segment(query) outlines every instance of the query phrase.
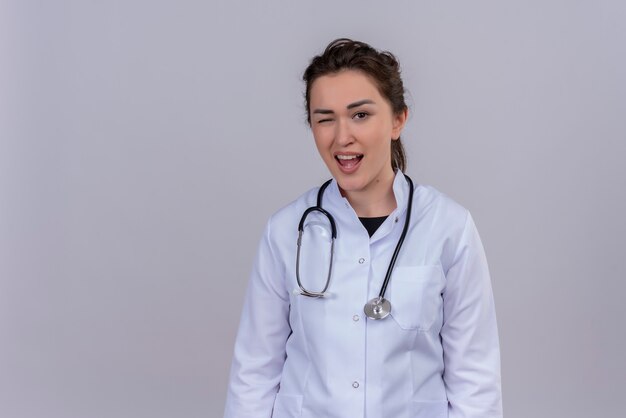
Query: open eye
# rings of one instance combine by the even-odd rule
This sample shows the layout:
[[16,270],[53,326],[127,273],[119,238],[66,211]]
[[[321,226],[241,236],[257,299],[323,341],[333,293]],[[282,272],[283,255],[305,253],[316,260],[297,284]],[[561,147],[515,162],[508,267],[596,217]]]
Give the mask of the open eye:
[[358,112],[353,115],[353,118],[358,120],[363,119],[370,115],[366,112]]

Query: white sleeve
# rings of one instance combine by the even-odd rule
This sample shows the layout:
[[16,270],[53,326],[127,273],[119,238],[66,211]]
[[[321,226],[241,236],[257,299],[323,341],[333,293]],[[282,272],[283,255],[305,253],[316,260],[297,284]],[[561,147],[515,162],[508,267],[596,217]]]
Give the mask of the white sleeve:
[[471,215],[468,213],[464,229],[453,262],[446,275],[446,287],[443,294],[444,302],[444,319],[441,334],[444,356],[444,377],[449,405],[449,418],[502,418],[499,342],[493,296],[487,262],[482,244]]
[[289,310],[289,295],[285,287],[283,268],[276,258],[270,238],[270,219],[260,243],[255,263],[249,281],[233,355],[224,418],[270,418],[279,384],[285,359],[285,350],[286,342],[291,330],[288,318]]

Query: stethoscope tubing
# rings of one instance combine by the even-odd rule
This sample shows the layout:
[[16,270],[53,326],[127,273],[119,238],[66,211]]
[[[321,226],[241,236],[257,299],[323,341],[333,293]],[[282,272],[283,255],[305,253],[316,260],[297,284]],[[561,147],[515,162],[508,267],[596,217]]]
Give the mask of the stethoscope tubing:
[[409,176],[405,175],[405,178],[409,185],[409,198],[407,206],[406,216],[402,232],[395,249],[387,269],[386,275],[380,290],[379,295],[379,299],[383,299],[391,277],[397,258],[406,236],[409,228],[411,213],[412,209],[413,197],[414,186],[412,181]]
[[[331,184],[332,178],[323,184],[318,191],[316,205],[306,209],[302,216],[298,226],[297,252],[296,255],[296,278],[301,294],[305,296],[319,298],[324,297],[329,286],[332,274],[332,270],[334,249],[334,244],[337,234],[337,230],[335,221],[333,217],[329,212],[322,208],[323,195],[326,189]],[[331,227],[331,237],[330,260],[329,268],[326,283],[322,291],[316,292],[307,290],[302,284],[299,272],[300,262],[300,255],[305,222],[308,215],[313,212],[320,212],[329,220]],[[409,196],[405,220],[402,232],[393,253],[382,285],[378,297],[369,302],[374,305],[389,304],[384,298],[398,255],[408,232],[412,209],[414,186],[410,177],[405,174],[404,176],[409,185]]]

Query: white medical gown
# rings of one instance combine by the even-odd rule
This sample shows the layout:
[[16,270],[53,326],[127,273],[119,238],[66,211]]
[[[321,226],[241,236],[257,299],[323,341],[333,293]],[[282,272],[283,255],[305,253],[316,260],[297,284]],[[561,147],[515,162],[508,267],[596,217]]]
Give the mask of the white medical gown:
[[[369,320],[363,313],[364,303],[378,295],[391,257],[404,225],[409,189],[402,173],[398,171],[393,186],[397,207],[370,238],[348,201],[342,197],[334,180],[323,194],[323,207],[335,217],[337,228],[329,298],[308,298],[293,291],[298,289],[295,272],[297,227],[303,212],[315,203],[318,188],[311,190],[272,216],[266,227],[250,279],[235,346],[224,418],[498,418],[502,417],[499,346],[494,303],[487,263],[478,233],[468,211],[432,187],[416,185],[409,229],[396,263],[386,295],[392,306],[391,315],[383,320]],[[313,214],[307,219],[302,254],[301,276],[303,285],[309,290],[321,290],[327,278],[330,229],[324,217]]]

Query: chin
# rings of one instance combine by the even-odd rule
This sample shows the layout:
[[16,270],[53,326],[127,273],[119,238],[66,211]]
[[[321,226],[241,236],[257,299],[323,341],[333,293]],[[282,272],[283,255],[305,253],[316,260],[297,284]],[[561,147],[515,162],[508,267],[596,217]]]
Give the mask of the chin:
[[355,178],[346,178],[340,175],[335,177],[339,187],[342,191],[349,192],[355,192],[363,190],[367,184],[364,184],[363,180]]

